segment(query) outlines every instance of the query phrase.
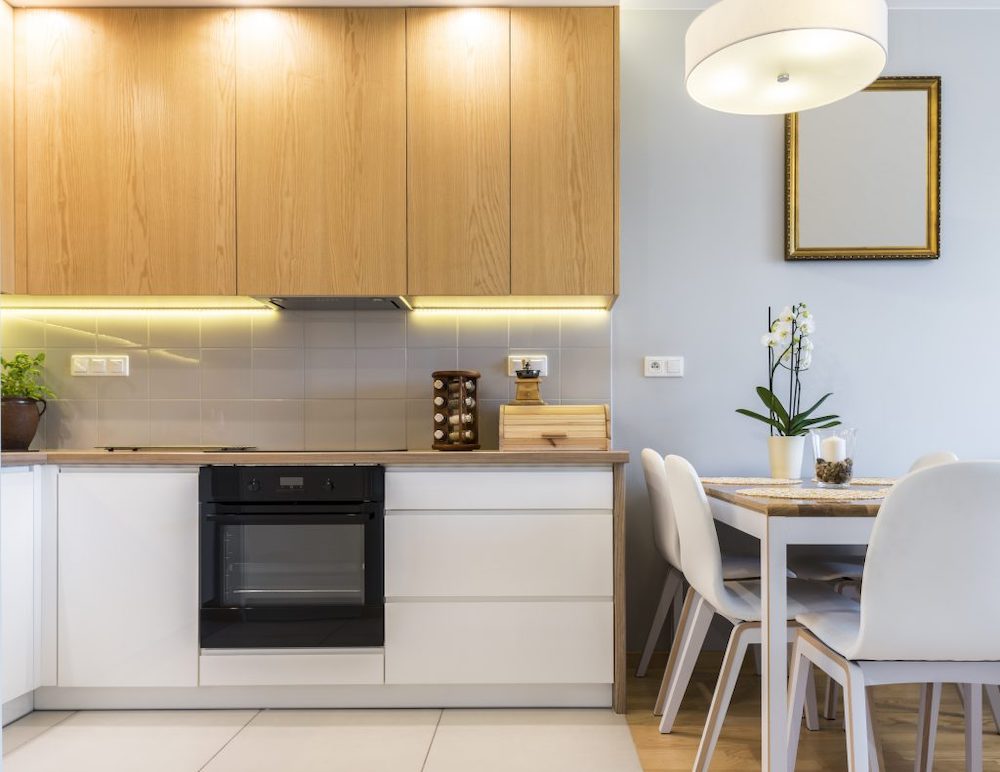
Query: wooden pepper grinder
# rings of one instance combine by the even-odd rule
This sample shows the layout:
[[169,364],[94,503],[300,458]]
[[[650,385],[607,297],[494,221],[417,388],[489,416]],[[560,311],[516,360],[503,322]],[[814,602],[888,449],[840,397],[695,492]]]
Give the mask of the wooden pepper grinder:
[[516,388],[515,397],[512,404],[517,405],[542,405],[547,404],[541,399],[540,390],[540,370],[530,369],[531,365],[530,359],[522,359],[521,369],[515,371],[516,377]]

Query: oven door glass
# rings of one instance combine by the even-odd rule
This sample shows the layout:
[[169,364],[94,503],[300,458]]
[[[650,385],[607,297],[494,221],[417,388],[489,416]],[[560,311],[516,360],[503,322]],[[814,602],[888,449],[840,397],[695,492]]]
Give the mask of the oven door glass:
[[365,530],[362,524],[240,524],[220,526],[220,572],[222,605],[232,608],[297,607],[316,606],[363,606],[365,602]]

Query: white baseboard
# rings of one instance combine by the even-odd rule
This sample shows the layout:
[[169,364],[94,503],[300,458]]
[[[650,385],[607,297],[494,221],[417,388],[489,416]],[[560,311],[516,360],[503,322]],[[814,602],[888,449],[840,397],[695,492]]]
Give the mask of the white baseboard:
[[34,696],[31,691],[2,705],[2,723],[4,726],[26,715],[34,710]]
[[34,692],[34,710],[116,709],[180,709],[311,708],[559,708],[612,707],[612,684],[556,684],[552,685],[489,685],[423,686],[397,685],[320,687],[316,686],[268,687],[126,688],[76,688],[42,687]]

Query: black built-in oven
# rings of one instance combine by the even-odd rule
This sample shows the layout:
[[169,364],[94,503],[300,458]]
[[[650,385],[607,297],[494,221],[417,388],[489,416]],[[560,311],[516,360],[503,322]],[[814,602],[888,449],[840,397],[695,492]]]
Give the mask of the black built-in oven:
[[200,640],[202,648],[380,647],[384,642],[384,469],[379,466],[212,466],[200,469]]

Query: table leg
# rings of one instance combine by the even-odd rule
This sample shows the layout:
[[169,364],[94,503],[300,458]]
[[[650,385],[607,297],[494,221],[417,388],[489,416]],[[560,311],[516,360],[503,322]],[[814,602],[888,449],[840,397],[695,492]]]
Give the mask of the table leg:
[[784,518],[771,516],[767,520],[765,535],[761,540],[762,642],[761,714],[762,718],[762,769],[768,772],[785,772],[787,765],[787,674],[788,670],[787,637],[787,546],[782,528]]

